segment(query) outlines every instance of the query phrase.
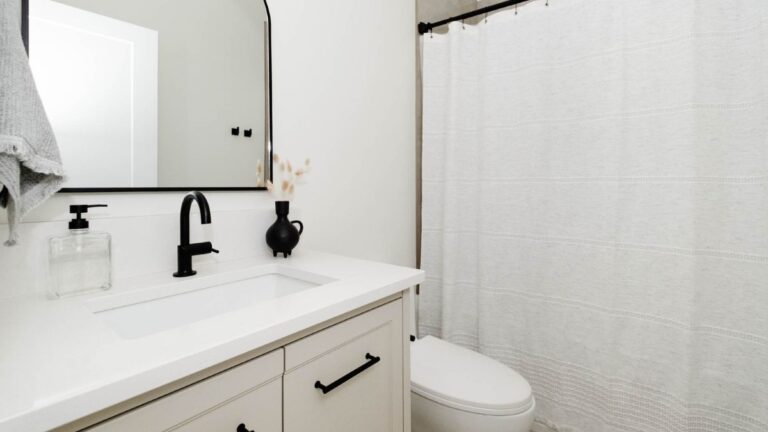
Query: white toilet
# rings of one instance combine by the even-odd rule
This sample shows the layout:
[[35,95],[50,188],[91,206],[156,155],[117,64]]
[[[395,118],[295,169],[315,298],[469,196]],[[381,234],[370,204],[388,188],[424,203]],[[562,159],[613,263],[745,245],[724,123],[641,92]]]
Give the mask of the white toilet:
[[528,432],[533,424],[535,404],[530,385],[521,375],[497,361],[480,354],[430,336],[428,336],[411,343],[412,432]]

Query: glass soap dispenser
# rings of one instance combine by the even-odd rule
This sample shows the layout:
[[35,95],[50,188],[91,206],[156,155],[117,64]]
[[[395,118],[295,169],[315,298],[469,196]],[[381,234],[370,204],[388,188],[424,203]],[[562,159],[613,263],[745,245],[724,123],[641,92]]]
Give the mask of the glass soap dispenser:
[[57,298],[99,290],[111,289],[111,237],[109,233],[91,231],[87,220],[82,217],[82,213],[87,213],[89,208],[108,206],[100,203],[99,205],[70,205],[70,212],[77,217],[69,222],[69,231],[67,235],[50,238],[49,257],[53,288],[53,293]]

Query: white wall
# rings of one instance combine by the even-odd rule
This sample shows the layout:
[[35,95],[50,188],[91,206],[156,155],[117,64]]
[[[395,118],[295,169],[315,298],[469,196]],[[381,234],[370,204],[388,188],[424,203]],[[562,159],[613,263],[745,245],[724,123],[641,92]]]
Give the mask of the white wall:
[[[271,0],[273,19],[275,143],[279,154],[297,159],[311,157],[315,168],[296,194],[294,216],[305,221],[306,229],[300,248],[309,248],[404,265],[415,265],[415,255],[414,66],[414,3],[409,0]],[[174,269],[178,235],[178,210],[182,193],[166,194],[58,195],[32,213],[22,228],[21,245],[11,249],[0,246],[0,298],[44,291],[46,270],[46,236],[65,230],[69,203],[109,203],[110,209],[93,209],[92,228],[113,232],[115,275],[119,278]],[[213,212],[213,224],[203,229],[194,223],[193,241],[209,238],[223,251],[219,256],[200,257],[195,260],[228,260],[267,252],[262,236],[273,218],[272,201],[264,192],[248,193],[207,193]],[[0,237],[7,237],[7,227],[0,220]]]

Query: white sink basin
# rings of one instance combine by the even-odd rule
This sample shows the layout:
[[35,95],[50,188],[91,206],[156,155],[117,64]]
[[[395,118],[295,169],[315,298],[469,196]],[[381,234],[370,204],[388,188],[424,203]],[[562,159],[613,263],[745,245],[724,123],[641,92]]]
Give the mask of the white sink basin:
[[334,281],[332,278],[275,265],[235,272],[204,277],[199,276],[175,283],[153,288],[111,296],[106,296],[88,301],[88,308],[123,338],[136,338],[167,330],[254,305],[263,302],[294,294]]

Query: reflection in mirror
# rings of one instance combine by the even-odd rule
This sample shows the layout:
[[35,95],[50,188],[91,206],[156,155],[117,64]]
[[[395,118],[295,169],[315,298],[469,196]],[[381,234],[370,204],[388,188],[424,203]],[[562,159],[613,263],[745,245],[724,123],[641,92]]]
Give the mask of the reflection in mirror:
[[268,14],[263,0],[30,0],[30,62],[47,113],[55,131],[69,178],[66,188],[261,188],[269,177],[270,144],[269,115]]

